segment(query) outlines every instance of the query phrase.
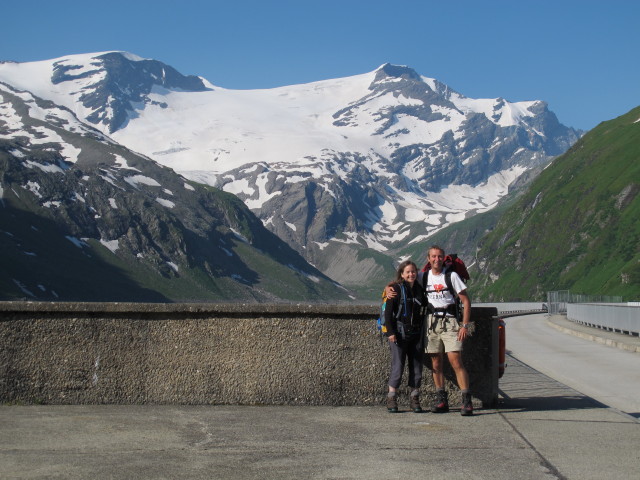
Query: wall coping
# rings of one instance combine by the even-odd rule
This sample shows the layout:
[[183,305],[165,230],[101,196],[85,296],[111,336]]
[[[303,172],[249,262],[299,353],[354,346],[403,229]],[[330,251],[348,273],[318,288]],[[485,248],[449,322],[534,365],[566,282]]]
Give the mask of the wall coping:
[[101,314],[105,313],[160,314],[228,314],[257,314],[261,316],[279,316],[283,315],[308,316],[347,316],[351,318],[370,318],[378,314],[379,307],[372,305],[348,304],[297,304],[217,303],[146,303],[124,302],[42,302],[20,301],[6,301],[0,303],[0,313],[60,313],[77,314],[82,313]]

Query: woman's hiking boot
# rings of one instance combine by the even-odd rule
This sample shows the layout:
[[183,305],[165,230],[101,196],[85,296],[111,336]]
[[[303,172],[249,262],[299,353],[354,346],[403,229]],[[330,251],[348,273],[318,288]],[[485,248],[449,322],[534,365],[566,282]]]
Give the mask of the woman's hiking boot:
[[411,395],[410,398],[410,407],[414,413],[422,413],[423,411],[422,407],[421,407],[419,395]]
[[397,395],[393,394],[395,395],[388,395],[387,398],[387,406],[388,412],[393,413],[398,413]]
[[473,409],[472,398],[471,393],[465,392],[463,393],[462,394],[462,407],[460,411],[461,415],[464,416],[472,416],[473,414]]
[[447,392],[444,390],[438,390],[436,393],[436,398],[434,402],[431,407],[431,413],[444,413],[449,411],[448,398]]

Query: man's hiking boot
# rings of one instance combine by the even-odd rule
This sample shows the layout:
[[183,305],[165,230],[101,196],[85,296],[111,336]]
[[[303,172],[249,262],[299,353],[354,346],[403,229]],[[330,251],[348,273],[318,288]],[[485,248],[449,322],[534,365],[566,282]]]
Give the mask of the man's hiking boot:
[[472,398],[471,393],[463,393],[462,396],[462,407],[460,411],[460,412],[462,416],[472,416],[473,414],[473,409]]
[[431,407],[431,413],[444,413],[449,411],[448,398],[447,392],[443,390],[438,390],[436,393],[436,398],[434,402]]
[[414,413],[421,413],[424,411],[423,410],[420,404],[420,399],[418,395],[411,395],[410,398],[410,407]]
[[398,396],[395,395],[391,396],[387,396],[387,406],[388,412],[393,413],[397,413],[398,411],[397,397]]

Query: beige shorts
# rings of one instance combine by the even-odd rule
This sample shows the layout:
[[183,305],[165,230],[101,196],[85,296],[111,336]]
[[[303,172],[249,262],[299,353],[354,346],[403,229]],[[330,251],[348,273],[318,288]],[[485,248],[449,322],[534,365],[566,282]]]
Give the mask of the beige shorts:
[[427,320],[427,343],[426,352],[429,354],[453,352],[461,352],[463,344],[457,338],[460,327],[455,317],[436,317],[432,315],[428,315]]

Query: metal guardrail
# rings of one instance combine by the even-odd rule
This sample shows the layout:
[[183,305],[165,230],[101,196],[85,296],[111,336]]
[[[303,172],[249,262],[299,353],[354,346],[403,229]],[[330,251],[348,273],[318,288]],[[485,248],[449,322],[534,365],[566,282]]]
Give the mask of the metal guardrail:
[[636,302],[622,303],[622,297],[616,296],[594,296],[578,294],[572,294],[569,290],[548,292],[547,296],[550,315],[566,315],[569,320],[588,326],[631,335],[639,335],[640,329],[640,303]]
[[[495,307],[498,311],[498,316],[504,318],[514,316],[542,313],[547,313],[551,315],[566,315],[567,319],[586,326],[634,336],[640,336],[640,302],[621,303],[620,297],[588,297],[584,295],[575,295],[566,290],[556,292],[548,292],[548,303],[524,302],[498,303],[474,303],[474,306],[485,307]],[[591,298],[591,303],[579,303],[575,301]],[[600,303],[605,300],[610,303]]]
[[546,313],[547,309],[546,304],[542,302],[511,302],[507,303],[473,303],[473,306],[482,307],[495,307],[498,311],[498,315],[500,316],[516,314],[537,313]]
[[501,318],[505,318],[518,316],[538,314],[544,313],[545,315],[547,312],[547,310],[543,310],[542,309],[538,310],[527,310],[511,311],[499,312],[499,317]]
[[590,295],[572,293],[568,290],[563,290],[561,291],[551,291],[547,292],[547,301],[549,313],[553,315],[557,314],[566,315],[567,311],[567,306],[570,304],[583,303],[622,303],[622,297],[618,296]]
[[640,306],[613,304],[569,304],[567,307],[567,319],[588,326],[625,334],[636,336],[640,336]]

